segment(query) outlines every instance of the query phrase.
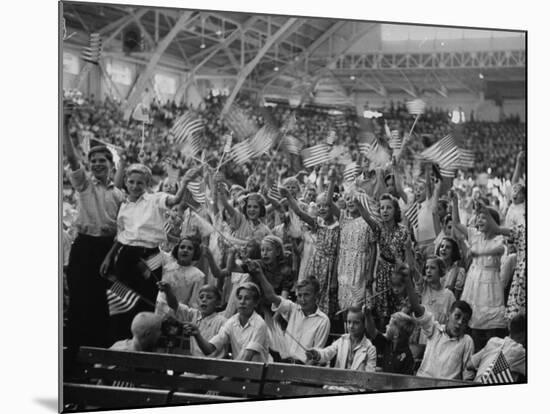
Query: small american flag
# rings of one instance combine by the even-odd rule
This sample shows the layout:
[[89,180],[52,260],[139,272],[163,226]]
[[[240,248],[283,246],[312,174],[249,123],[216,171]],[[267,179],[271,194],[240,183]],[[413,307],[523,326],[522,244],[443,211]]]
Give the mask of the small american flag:
[[425,112],[426,104],[423,100],[419,99],[415,99],[406,103],[407,109],[410,114],[415,115],[423,114]]
[[82,49],[82,59],[87,62],[97,65],[99,61],[101,54],[102,42],[101,37],[99,33],[91,33],[89,39],[89,46]]
[[298,139],[290,135],[286,135],[288,136],[283,137],[283,145],[290,154],[300,155],[299,154],[300,152],[303,147],[303,146],[302,142]]
[[448,169],[456,168],[456,164],[458,163],[460,156],[459,148],[455,144],[453,137],[449,134],[422,152],[421,157],[438,164],[442,167]]
[[257,131],[254,137],[250,142],[250,146],[254,151],[255,155],[260,155],[268,152],[271,147],[272,147],[274,140],[278,135],[278,131],[269,125],[265,125]]
[[239,107],[236,103],[233,103],[228,111],[224,117],[224,122],[235,135],[241,139],[245,139],[249,138],[255,134],[258,130],[256,123],[247,115],[243,109]]
[[189,139],[199,137],[204,129],[204,122],[193,113],[190,111],[188,111],[176,120],[169,132],[169,136],[173,137],[174,141],[177,145],[181,145],[187,140],[191,140]]
[[374,141],[370,142],[371,143],[363,142],[359,142],[358,145],[359,150],[363,155],[367,156],[372,152],[376,152],[378,148],[378,142],[375,138]]
[[359,200],[362,205],[368,212],[371,217],[378,221],[381,221],[381,217],[379,211],[379,202],[375,198],[370,196],[365,193],[360,193]]
[[459,151],[459,160],[457,164],[457,167],[467,169],[474,168],[475,156],[474,151],[460,148]]
[[482,377],[482,382],[485,384],[494,384],[513,383],[514,381],[510,367],[501,350],[493,363],[492,363]]
[[274,183],[268,191],[268,197],[272,199],[279,201],[283,198],[280,193],[277,185],[275,184]]
[[93,133],[92,133],[88,131],[84,131],[82,134],[81,148],[84,153],[87,154],[89,153],[91,146],[90,140],[93,138]]
[[395,149],[397,149],[401,148],[402,143],[402,139],[398,130],[392,130],[390,134],[389,144],[390,148]]
[[455,178],[456,169],[454,168],[449,168],[441,167],[440,166],[439,171],[442,177],[447,178]]
[[329,160],[330,146],[322,143],[305,149],[301,151],[303,162],[304,167],[309,168],[326,162]]
[[231,157],[236,164],[243,164],[249,161],[254,155],[254,151],[250,144],[249,140],[245,140],[233,146],[231,150]]
[[413,229],[417,230],[418,228],[418,220],[419,206],[418,202],[415,201],[404,213],[405,216]]
[[144,260],[145,263],[149,269],[149,270],[153,271],[157,269],[162,266],[162,254],[159,252],[151,256]]
[[232,142],[232,138],[233,138],[231,134],[227,134],[223,136],[225,143],[223,151],[225,153],[229,153],[231,149]]
[[350,183],[354,181],[359,174],[360,170],[359,166],[356,162],[352,162],[346,166],[343,174],[344,178],[344,181]]
[[204,186],[204,182],[194,181],[187,183],[187,187],[191,194],[193,199],[198,203],[200,204],[204,204],[206,202],[206,198]]
[[107,291],[107,298],[109,309],[109,313],[111,316],[128,312],[136,305],[140,298],[138,294],[133,291],[123,284],[116,280],[111,287]]

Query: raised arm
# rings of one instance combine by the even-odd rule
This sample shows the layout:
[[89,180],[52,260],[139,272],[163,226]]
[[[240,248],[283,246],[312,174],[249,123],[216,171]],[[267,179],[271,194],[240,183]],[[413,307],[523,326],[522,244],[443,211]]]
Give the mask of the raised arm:
[[228,199],[227,196],[227,192],[226,188],[222,185],[218,178],[216,180],[216,191],[218,199],[221,201],[224,208],[230,218],[232,218],[235,216],[236,212],[235,208],[230,204]]
[[449,196],[451,200],[452,204],[452,221],[454,230],[461,233],[467,237],[468,232],[466,227],[460,223],[458,204],[458,197],[455,191],[451,190],[449,192]]
[[366,306],[363,306],[363,312],[365,316],[365,320],[364,320],[366,332],[368,337],[372,340],[377,336],[379,332],[376,327],[376,325],[374,319],[372,315],[372,310]]
[[406,289],[410,304],[411,304],[411,308],[416,317],[420,317],[424,315],[425,309],[420,303],[419,299],[414,287],[413,280],[410,276],[405,278]]
[[63,140],[65,147],[65,151],[71,168],[74,172],[80,168],[80,163],[75,151],[69,132],[68,127],[69,121],[72,115],[74,108],[74,104],[64,100],[63,111]]
[[209,247],[203,244],[202,247],[202,254],[206,259],[208,263],[210,269],[213,275],[217,279],[225,279],[226,276],[231,275],[228,271],[224,269],[220,269],[214,258],[212,253]]
[[379,228],[379,226],[377,222],[372,217],[362,204],[357,197],[354,200],[354,201],[359,212],[362,217],[367,223],[371,228],[373,231],[377,232]]
[[525,153],[524,151],[520,151],[517,156],[516,161],[515,167],[512,179],[512,185],[518,183],[521,177],[524,168],[523,168],[525,161]]
[[280,305],[282,298],[276,294],[273,287],[266,278],[262,271],[261,267],[257,261],[251,261],[253,260],[247,262],[249,272],[254,279],[258,282],[263,292],[265,298],[269,303],[273,303],[277,307]]
[[126,165],[127,161],[125,156],[121,154],[119,164],[116,171],[114,179],[114,185],[118,188],[122,189],[124,184],[124,178]]
[[287,189],[282,186],[279,190],[280,194],[288,200],[289,206],[305,223],[313,227],[315,223],[315,219],[302,210],[301,210],[293,196],[289,193]]
[[180,203],[182,199],[188,183],[198,176],[200,172],[200,168],[192,168],[187,170],[180,183],[179,189],[175,195],[169,195],[166,199],[166,207],[171,208]]
[[331,209],[334,216],[338,218],[340,217],[341,211],[333,201],[333,196],[336,179],[337,178],[336,173],[336,171],[333,167],[329,172],[328,176],[329,180],[329,185],[327,195],[327,201]]

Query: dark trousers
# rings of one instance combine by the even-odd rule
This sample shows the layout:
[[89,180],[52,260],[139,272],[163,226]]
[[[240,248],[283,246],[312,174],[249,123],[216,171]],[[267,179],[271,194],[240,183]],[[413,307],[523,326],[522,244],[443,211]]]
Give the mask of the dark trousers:
[[142,259],[145,259],[159,252],[159,248],[151,249],[140,247],[123,245],[118,253],[114,267],[115,273],[119,281],[135,292],[139,294],[141,298],[131,310],[125,313],[111,316],[111,334],[114,341],[131,338],[131,323],[134,317],[140,312],[146,311],[153,312],[155,308],[155,304],[158,292],[157,281],[160,281],[162,277],[162,268],[157,268],[147,280],[143,274],[143,268],[139,265]]
[[495,329],[489,329],[485,330],[477,329],[471,329],[471,335],[474,342],[474,352],[476,353],[482,349],[486,345],[490,338],[495,337],[503,338],[507,335],[507,330],[503,328],[499,328]]
[[74,352],[82,345],[101,347],[109,347],[112,343],[109,333],[109,319],[106,290],[111,283],[100,276],[99,269],[113,242],[113,237],[95,237],[79,234],[71,247],[67,272],[67,281],[69,296],[68,316],[66,333],[64,337],[64,344]]

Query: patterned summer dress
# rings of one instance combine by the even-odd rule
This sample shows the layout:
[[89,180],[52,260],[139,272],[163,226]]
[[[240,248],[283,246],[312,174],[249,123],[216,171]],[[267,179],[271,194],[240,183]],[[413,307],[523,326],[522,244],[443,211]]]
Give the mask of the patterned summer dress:
[[318,218],[312,230],[316,235],[316,249],[314,254],[309,262],[305,273],[306,277],[313,276],[317,278],[320,284],[319,307],[329,318],[333,317],[337,310],[337,286],[336,273],[338,252],[340,231],[339,221],[327,226],[321,218]]
[[337,272],[338,282],[338,298],[340,309],[344,309],[364,301],[366,292],[366,283],[369,254],[369,245],[375,241],[373,232],[362,217],[354,218],[347,216],[343,212],[340,220],[341,226],[340,245]]
[[526,245],[525,229],[524,225],[520,224],[512,229],[511,242],[516,245],[517,257],[517,262],[508,298],[507,306],[505,314],[506,319],[510,320],[520,312],[526,313],[526,274],[525,261],[526,257],[525,253]]

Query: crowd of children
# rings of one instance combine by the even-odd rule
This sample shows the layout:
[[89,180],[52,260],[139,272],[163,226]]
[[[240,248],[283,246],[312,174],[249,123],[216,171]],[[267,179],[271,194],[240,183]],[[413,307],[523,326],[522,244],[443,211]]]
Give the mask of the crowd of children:
[[[260,362],[272,361],[453,379],[483,381],[498,355],[504,354],[516,382],[525,380],[526,326],[525,214],[524,153],[518,155],[510,188],[498,181],[443,178],[431,163],[420,164],[424,172],[412,178],[397,156],[386,165],[373,168],[366,161],[353,179],[345,178],[337,165],[327,166],[305,173],[286,164],[276,165],[281,155],[275,151],[262,170],[249,165],[247,182],[235,182],[235,175],[205,162],[184,159],[177,178],[154,185],[152,165],[143,153],[140,162],[115,168],[111,151],[103,145],[92,146],[84,160],[78,157],[71,135],[71,118],[79,110],[67,102],[64,108],[64,149],[70,169],[69,179],[78,197],[74,234],[67,263],[68,311],[63,343],[74,354],[81,344],[127,350],[154,349],[164,321],[178,322],[183,336],[191,338],[189,351],[192,355]],[[116,282],[140,298],[125,311],[110,315],[109,292]],[[204,200],[198,202],[190,187],[190,182],[203,182]],[[272,187],[277,187],[279,197],[273,198]],[[432,114],[434,125],[443,123]],[[414,218],[405,213],[417,209]]]

